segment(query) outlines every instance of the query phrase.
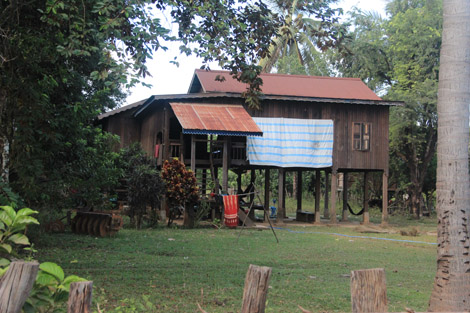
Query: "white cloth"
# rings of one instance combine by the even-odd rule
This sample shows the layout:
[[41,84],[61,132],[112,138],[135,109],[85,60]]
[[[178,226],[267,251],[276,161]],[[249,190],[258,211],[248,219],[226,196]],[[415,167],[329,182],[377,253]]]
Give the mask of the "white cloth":
[[247,136],[247,157],[251,165],[261,165],[281,167],[293,167],[322,168],[332,166],[333,140],[333,131],[334,129],[333,120],[325,119],[302,119],[280,118],[252,118],[263,132],[263,136],[259,137]]

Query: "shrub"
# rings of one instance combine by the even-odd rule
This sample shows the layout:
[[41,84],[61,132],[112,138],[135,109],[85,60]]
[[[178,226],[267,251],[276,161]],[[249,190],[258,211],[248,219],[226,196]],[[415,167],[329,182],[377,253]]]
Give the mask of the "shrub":
[[193,216],[190,214],[194,211],[193,209],[194,205],[198,202],[199,198],[197,183],[194,173],[186,168],[184,164],[176,158],[170,161],[166,160],[163,166],[162,173],[163,181],[165,182],[166,194],[167,199],[170,210],[170,214],[168,224],[169,227],[178,213],[179,215],[179,208],[183,206],[189,216],[193,221]]

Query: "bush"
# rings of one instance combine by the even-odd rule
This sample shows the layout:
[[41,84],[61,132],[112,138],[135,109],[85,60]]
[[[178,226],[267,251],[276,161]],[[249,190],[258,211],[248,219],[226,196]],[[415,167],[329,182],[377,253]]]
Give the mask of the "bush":
[[199,191],[194,173],[186,168],[184,164],[176,158],[170,161],[166,160],[164,163],[162,171],[162,177],[165,184],[167,201],[170,209],[170,214],[168,224],[169,227],[180,211],[180,207],[185,208],[186,213],[190,220],[188,225],[185,226],[193,227],[194,216],[188,213],[193,212],[194,205],[199,201]]
[[123,169],[127,180],[128,194],[127,198],[129,205],[129,216],[137,229],[141,229],[143,222],[145,216],[150,224],[154,224],[157,220],[157,216],[156,211],[159,207],[160,201],[164,191],[164,184],[160,174],[155,167],[152,160],[148,157],[139,144],[134,144],[129,147],[122,150],[119,159],[120,165]]

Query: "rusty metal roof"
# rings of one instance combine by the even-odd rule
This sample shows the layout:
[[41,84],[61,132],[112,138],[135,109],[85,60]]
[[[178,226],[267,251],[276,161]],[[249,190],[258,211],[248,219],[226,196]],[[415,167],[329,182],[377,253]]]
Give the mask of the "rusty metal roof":
[[[342,99],[371,100],[381,100],[361,79],[356,78],[325,77],[278,74],[262,74],[259,76],[263,79],[262,92],[266,95],[276,95],[302,97],[317,98]],[[228,71],[213,70],[209,71],[197,69],[195,73],[188,93],[203,92],[207,93],[214,92],[241,93],[246,91],[247,85],[239,82],[231,77]]]
[[241,105],[211,104],[179,103],[169,103],[183,129],[183,133],[190,134],[209,134],[239,136],[262,136],[262,132],[248,113]]

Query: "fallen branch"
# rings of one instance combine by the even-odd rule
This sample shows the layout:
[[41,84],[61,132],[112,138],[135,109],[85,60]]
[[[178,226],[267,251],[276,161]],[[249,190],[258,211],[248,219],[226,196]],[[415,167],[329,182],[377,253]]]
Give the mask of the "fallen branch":
[[197,303],[198,308],[201,313],[209,313],[206,311],[201,307],[199,303]]
[[298,308],[304,313],[310,313],[312,312],[305,309],[299,305],[298,304]]

